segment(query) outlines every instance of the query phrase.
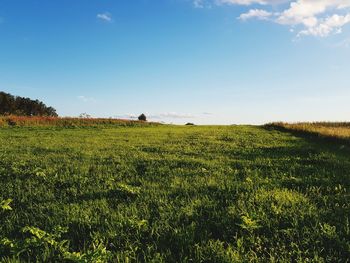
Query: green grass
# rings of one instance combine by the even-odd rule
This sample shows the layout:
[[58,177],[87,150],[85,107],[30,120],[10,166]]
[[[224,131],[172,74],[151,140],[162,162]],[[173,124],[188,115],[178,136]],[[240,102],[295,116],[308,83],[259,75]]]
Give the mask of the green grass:
[[50,262],[282,262],[350,262],[350,149],[346,146],[313,138],[299,137],[288,133],[262,127],[244,126],[210,127],[178,127],[166,125],[151,127],[79,128],[0,128],[0,259],[5,262],[29,261]]

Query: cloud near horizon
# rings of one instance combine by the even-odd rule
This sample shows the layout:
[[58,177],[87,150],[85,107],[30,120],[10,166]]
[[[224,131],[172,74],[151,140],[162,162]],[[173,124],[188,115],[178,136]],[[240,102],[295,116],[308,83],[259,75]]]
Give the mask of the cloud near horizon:
[[[163,112],[161,113],[152,114],[148,113],[145,113],[147,119],[156,120],[164,120],[187,119],[191,119],[198,118],[206,116],[211,116],[214,114],[209,112],[205,112],[198,114],[185,113],[169,112]],[[129,119],[137,119],[139,115],[140,114],[133,114],[129,113],[127,114],[115,115],[114,118]]]
[[[282,25],[289,26],[296,32],[298,37],[306,35],[320,37],[326,37],[333,34],[341,33],[344,26],[350,23],[350,0],[212,0],[215,4],[220,6],[225,5],[231,5],[252,6],[252,8],[241,14],[238,18],[243,21],[246,21],[250,19],[267,20]],[[194,5],[197,7],[203,7],[210,1],[202,0],[195,0]]]
[[155,115],[150,115],[149,117],[152,119],[162,119],[166,118],[173,119],[180,119],[195,118],[196,116],[196,115],[184,113],[186,114],[184,114],[173,112],[164,112],[166,113],[162,113]]

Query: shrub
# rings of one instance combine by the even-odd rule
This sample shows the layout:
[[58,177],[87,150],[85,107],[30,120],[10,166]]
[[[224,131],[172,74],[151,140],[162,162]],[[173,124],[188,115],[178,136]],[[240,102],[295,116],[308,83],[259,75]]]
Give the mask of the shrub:
[[139,121],[147,121],[147,119],[146,115],[142,113],[138,118]]

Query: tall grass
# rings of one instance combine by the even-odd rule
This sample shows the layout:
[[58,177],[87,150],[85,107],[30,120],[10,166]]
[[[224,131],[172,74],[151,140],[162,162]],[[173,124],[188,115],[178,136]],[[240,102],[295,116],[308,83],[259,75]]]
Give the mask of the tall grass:
[[280,122],[278,123],[272,123],[267,125],[267,126],[286,129],[287,130],[299,132],[308,134],[307,133],[315,135],[326,138],[341,139],[350,140],[350,122],[325,122],[303,123],[286,123]]
[[56,117],[40,117],[32,116],[34,117],[20,116],[0,116],[0,127],[16,126],[19,127],[41,127],[45,126],[58,127],[75,127],[110,126],[134,126],[155,125],[159,125],[158,123],[146,122],[130,120],[119,119],[105,118],[74,118],[66,117],[62,118]]

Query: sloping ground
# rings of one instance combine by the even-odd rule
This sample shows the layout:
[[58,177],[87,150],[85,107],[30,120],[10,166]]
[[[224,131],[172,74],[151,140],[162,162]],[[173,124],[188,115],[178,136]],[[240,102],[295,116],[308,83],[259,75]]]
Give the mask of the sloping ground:
[[135,126],[156,125],[160,125],[159,123],[138,121],[118,119],[106,118],[87,118],[49,117],[43,117],[35,116],[31,117],[23,116],[0,116],[0,127],[67,127],[102,127],[125,126]]
[[182,262],[240,262],[244,261],[261,262],[275,261],[296,262],[347,262],[350,257],[350,173],[350,150],[337,144],[311,138],[296,137],[288,133],[257,127],[242,126],[228,127],[185,127],[159,126],[155,127],[133,127],[101,129],[34,129],[26,128],[16,129],[6,128],[0,129],[0,203],[0,241],[0,254],[3,260],[8,259],[27,261],[56,262],[72,261],[79,262]]

